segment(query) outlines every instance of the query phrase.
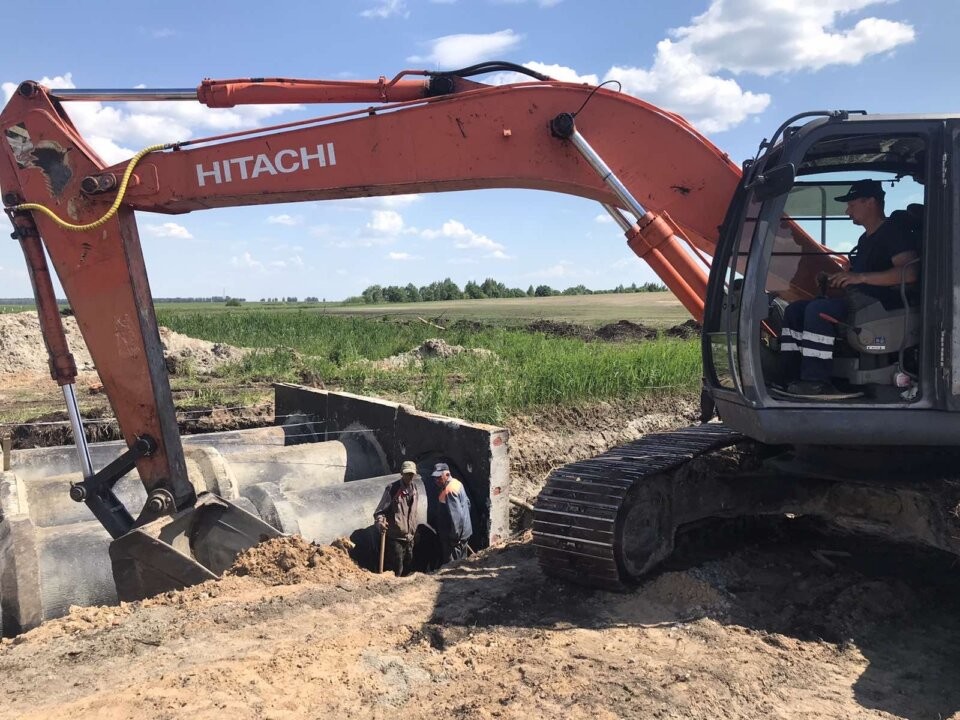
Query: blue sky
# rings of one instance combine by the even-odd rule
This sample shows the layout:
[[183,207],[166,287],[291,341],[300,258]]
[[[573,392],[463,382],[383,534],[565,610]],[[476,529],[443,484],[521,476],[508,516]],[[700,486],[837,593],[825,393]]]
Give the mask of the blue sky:
[[[738,162],[754,154],[758,142],[791,114],[812,109],[865,109],[872,112],[957,112],[956,32],[960,25],[958,0],[677,0],[667,3],[630,0],[353,0],[243,4],[218,2],[34,2],[9,27],[0,56],[0,77],[4,102],[20,80],[34,79],[56,88],[194,87],[203,79],[259,76],[346,79],[390,77],[404,68],[450,69],[493,58],[525,64],[562,80],[620,80],[624,91],[681,114]],[[532,191],[490,190],[251,207],[168,216],[140,213],[137,219],[155,297],[227,294],[252,300],[277,296],[344,298],[372,284],[425,284],[448,277],[459,283],[493,277],[513,287],[544,283],[560,288],[581,284],[597,289],[657,279],[625,246],[623,236],[599,205],[584,199]],[[120,162],[144,146],[326,114],[330,107],[249,107],[218,111],[181,103],[70,103],[66,108],[84,135],[108,162]],[[31,294],[17,243],[0,243],[0,298]]]

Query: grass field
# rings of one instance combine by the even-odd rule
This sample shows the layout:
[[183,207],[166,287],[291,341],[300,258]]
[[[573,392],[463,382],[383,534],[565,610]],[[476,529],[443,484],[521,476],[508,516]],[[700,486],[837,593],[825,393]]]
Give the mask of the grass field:
[[[232,308],[218,303],[158,303],[159,324],[192,337],[254,349],[243,361],[220,368],[214,383],[186,368],[172,380],[174,389],[194,393],[194,402],[212,406],[235,403],[254,386],[263,388],[275,380],[317,384],[411,403],[422,409],[482,422],[500,423],[508,416],[538,407],[632,398],[655,392],[685,393],[698,387],[701,369],[698,341],[664,338],[639,342],[603,342],[545,335],[525,329],[530,322],[540,320],[570,322],[595,327],[625,319],[664,329],[690,318],[670,293],[638,293],[632,294],[370,305],[248,303]],[[376,362],[411,350],[430,338],[441,338],[448,344],[484,350],[387,368]],[[0,306],[0,312],[24,309]]]
[[[624,319],[667,327],[684,319],[662,294],[633,294],[629,295],[425,303],[409,306],[383,306],[358,313],[355,306],[321,313],[310,308],[274,310],[250,307],[234,312],[214,312],[161,306],[158,313],[161,324],[189,336],[256,349],[243,361],[221,369],[220,376],[242,382],[268,381],[321,382],[334,387],[410,402],[425,410],[491,423],[502,422],[506,416],[540,406],[632,398],[655,391],[682,392],[695,389],[700,379],[699,343],[665,338],[642,342],[605,343],[547,336],[516,327],[535,319],[574,320],[593,325]],[[485,354],[465,353],[447,358],[428,359],[421,364],[386,369],[373,362],[409,351],[427,339],[438,337],[451,345],[488,350]],[[443,331],[415,319],[417,311],[446,325]],[[643,299],[632,304],[633,313],[625,313],[616,298]],[[459,319],[490,323],[482,327],[455,321]],[[422,312],[439,305],[440,312]]]

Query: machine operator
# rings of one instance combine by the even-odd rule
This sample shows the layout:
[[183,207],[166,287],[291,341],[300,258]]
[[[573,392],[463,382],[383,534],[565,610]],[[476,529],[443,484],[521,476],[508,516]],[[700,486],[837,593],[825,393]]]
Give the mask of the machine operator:
[[[887,310],[902,306],[899,288],[902,278],[908,283],[916,282],[919,276],[918,263],[910,264],[919,257],[919,233],[886,216],[884,205],[885,194],[880,181],[867,179],[854,182],[846,194],[836,197],[836,201],[847,203],[846,213],[854,224],[863,227],[864,231],[850,257],[850,269],[828,276],[829,287],[845,290],[853,289],[879,299]],[[804,396],[827,396],[839,394],[831,382],[834,343],[836,339],[834,325],[821,317],[821,313],[842,321],[848,312],[844,298],[821,298],[793,302],[785,310],[780,339],[784,376],[789,394]]]

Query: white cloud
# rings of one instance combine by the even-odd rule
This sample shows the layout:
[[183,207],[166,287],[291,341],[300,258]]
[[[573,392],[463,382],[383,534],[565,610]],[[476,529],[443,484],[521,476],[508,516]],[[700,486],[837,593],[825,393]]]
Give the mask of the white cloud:
[[380,0],[379,5],[361,12],[361,16],[367,18],[385,19],[394,16],[409,17],[409,12],[406,8],[405,0]]
[[484,235],[474,232],[457,220],[449,220],[442,225],[441,230],[425,230],[420,234],[427,239],[445,238],[453,240],[454,247],[458,249],[482,249],[492,252],[505,250],[504,246]]
[[408,261],[412,260],[419,259],[418,257],[406,252],[389,252],[385,257],[393,261]]
[[404,222],[402,217],[398,212],[391,210],[376,210],[372,212],[371,221],[367,224],[367,228],[379,232],[394,234],[402,232],[404,228]]
[[234,267],[244,269],[264,270],[264,264],[256,259],[248,252],[244,252],[241,256],[232,256],[229,263]]
[[165,38],[176,36],[177,34],[174,30],[165,27],[156,29],[151,32],[152,37],[156,39],[167,39]]
[[735,73],[754,73],[762,76],[801,70],[817,70],[832,64],[856,65],[871,55],[884,53],[915,39],[915,30],[909,24],[873,17],[862,18],[851,27],[841,28],[836,24],[845,16],[877,4],[887,4],[889,0],[820,0],[808,3],[772,3],[767,0],[714,0],[707,11],[693,19],[692,24],[674,31],[678,44],[689,48],[707,68],[723,68]]
[[268,216],[266,222],[270,224],[277,224],[287,226],[294,226],[302,223],[302,218],[299,216],[292,216],[288,214],[280,214],[278,215],[274,215]]
[[412,56],[407,59],[411,62],[422,63],[428,62],[445,69],[453,69],[471,65],[505,53],[520,43],[523,37],[512,30],[509,29],[487,34],[460,34],[443,36],[430,41],[431,51],[427,56]]
[[837,23],[846,15],[887,0],[820,0],[811,3],[771,2],[767,0],[713,0],[707,11],[693,19],[690,25],[672,31],[672,38],[659,41],[653,63],[649,68],[613,66],[603,78],[619,80],[626,92],[684,116],[704,132],[717,132],[731,128],[767,108],[771,99],[768,94],[745,91],[735,79],[724,77],[723,73],[767,76],[778,73],[818,70],[833,64],[856,65],[871,55],[887,52],[900,45],[914,41],[915,33],[910,25],[877,18],[864,18],[846,29],[837,28]]
[[508,255],[501,250],[496,250],[491,253],[485,257],[493,259],[502,260],[508,260],[513,259],[513,256]]
[[167,222],[160,224],[146,224],[143,226],[146,234],[154,237],[165,238],[188,239],[193,239],[193,235],[182,225],[172,222]]
[[599,224],[608,224],[614,222],[612,217],[607,213],[602,213],[595,216],[595,222]]

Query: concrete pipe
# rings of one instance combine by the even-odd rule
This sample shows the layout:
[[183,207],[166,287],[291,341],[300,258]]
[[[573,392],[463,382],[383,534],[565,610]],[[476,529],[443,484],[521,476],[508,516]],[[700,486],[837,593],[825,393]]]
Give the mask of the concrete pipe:
[[[5,635],[15,634],[66,613],[71,605],[112,604],[117,600],[108,551],[111,538],[83,504],[69,499],[69,484],[82,479],[78,472],[44,476],[44,469],[60,469],[76,460],[72,447],[19,452],[12,472],[0,472],[0,630]],[[265,513],[264,519],[285,532],[297,532],[301,521],[309,534],[318,537],[323,527],[330,527],[329,540],[372,522],[372,513],[387,483],[399,476],[390,476],[344,483],[344,479],[371,468],[378,477],[387,471],[383,452],[371,451],[369,437],[361,443],[331,441],[292,446],[260,444],[266,434],[259,432],[246,434],[213,434],[200,437],[219,441],[217,447],[183,443],[189,477],[198,491],[211,490],[255,515]],[[130,473],[113,487],[116,494],[135,516],[147,498],[135,473]],[[107,449],[92,445],[92,455],[106,464],[122,449],[118,443]],[[351,486],[346,494],[313,495],[317,490]],[[310,508],[311,502],[334,503],[326,508]],[[265,436],[278,441],[282,436]],[[249,439],[259,443],[252,448]]]

